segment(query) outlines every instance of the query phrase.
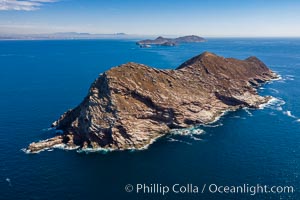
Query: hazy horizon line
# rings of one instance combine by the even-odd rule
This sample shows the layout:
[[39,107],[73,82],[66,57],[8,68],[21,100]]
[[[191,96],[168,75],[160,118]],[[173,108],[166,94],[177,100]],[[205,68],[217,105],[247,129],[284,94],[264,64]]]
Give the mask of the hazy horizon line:
[[69,31],[65,32],[57,32],[37,33],[1,33],[0,31],[0,37],[1,35],[10,36],[44,36],[49,35],[68,34],[72,35],[72,34],[80,36],[88,35],[93,36],[101,35],[106,36],[104,35],[124,37],[129,36],[136,37],[134,36],[141,37],[157,37],[161,36],[166,37],[178,37],[190,35],[194,35],[206,38],[300,38],[300,36],[296,35],[295,36],[289,35],[255,35],[257,36],[249,35],[204,35],[192,33],[190,34],[150,34],[130,33],[121,32],[109,33],[100,33],[82,32],[72,31]]

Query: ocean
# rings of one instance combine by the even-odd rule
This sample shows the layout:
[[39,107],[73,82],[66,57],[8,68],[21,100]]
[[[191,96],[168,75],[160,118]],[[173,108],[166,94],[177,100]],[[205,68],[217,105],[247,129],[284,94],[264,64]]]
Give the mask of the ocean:
[[[49,199],[63,200],[100,199],[234,199],[300,199],[300,45],[300,39],[294,38],[209,38],[206,43],[183,44],[173,47],[163,47],[141,48],[135,45],[136,40],[59,40],[37,41],[0,41],[0,199],[6,200]],[[99,74],[117,65],[132,61],[163,69],[174,69],[186,60],[203,52],[209,51],[225,57],[244,59],[253,55],[265,62],[267,66],[279,74],[281,79],[266,84],[258,89],[260,94],[273,96],[273,100],[261,109],[242,109],[235,112],[230,112],[223,116],[215,123],[208,126],[201,126],[196,129],[202,134],[178,135],[171,135],[160,139],[143,151],[97,152],[92,153],[62,150],[58,149],[46,151],[36,154],[27,154],[22,151],[29,143],[51,137],[55,133],[47,128],[65,111],[78,105],[86,95],[89,87]],[[279,192],[273,193],[222,193],[207,190],[209,186],[254,186],[259,185],[274,186],[293,186],[294,193]],[[146,191],[136,191],[137,184],[144,184],[150,187],[156,184],[172,188],[173,184],[199,186],[199,192],[170,192],[165,194]],[[126,192],[127,184],[133,185],[134,192]],[[202,193],[203,185],[207,187]]]

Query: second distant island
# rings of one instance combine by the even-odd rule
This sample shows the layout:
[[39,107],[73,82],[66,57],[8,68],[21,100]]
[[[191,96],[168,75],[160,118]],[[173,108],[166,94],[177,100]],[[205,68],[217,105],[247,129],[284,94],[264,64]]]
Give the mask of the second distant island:
[[205,42],[206,40],[202,37],[201,37],[194,35],[187,35],[189,36],[184,36],[176,38],[165,38],[161,36],[160,36],[153,40],[149,39],[138,41],[136,44],[143,48],[147,48],[152,46],[150,45],[165,46],[175,46],[179,44],[180,43],[190,43]]

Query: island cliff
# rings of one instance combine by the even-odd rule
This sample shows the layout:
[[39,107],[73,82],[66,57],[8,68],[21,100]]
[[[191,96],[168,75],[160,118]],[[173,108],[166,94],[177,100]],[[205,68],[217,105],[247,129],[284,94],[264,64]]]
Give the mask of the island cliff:
[[135,63],[127,63],[111,69],[100,75],[90,87],[88,94],[78,106],[62,115],[52,126],[64,132],[47,140],[31,143],[27,149],[28,152],[36,152],[63,144],[67,148],[77,147],[84,148],[102,148],[114,150],[140,149],[152,143],[156,139],[169,133],[172,128],[185,128],[201,124],[205,124],[213,122],[226,111],[246,107],[256,108],[260,105],[267,102],[270,97],[263,97],[258,95],[255,88],[266,81],[276,78],[276,74],[267,68],[265,64],[255,57],[250,57],[244,60],[221,57],[209,52],[205,52],[187,61],[174,70],[162,70]]

